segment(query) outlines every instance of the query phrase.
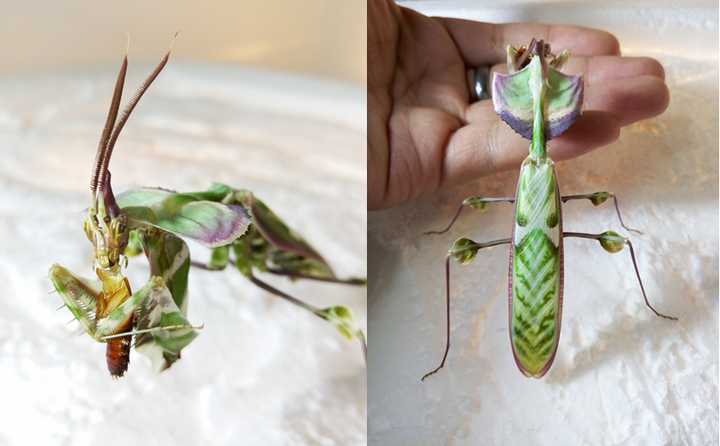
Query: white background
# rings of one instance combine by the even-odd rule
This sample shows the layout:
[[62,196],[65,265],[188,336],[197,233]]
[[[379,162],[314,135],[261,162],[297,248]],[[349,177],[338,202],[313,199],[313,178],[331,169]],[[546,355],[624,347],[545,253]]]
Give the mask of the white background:
[[[644,230],[645,236],[632,236],[649,297],[660,310],[680,317],[679,323],[657,318],[644,306],[627,251],[610,256],[596,242],[570,238],[565,245],[565,297],[562,333],[556,362],[542,381],[523,378],[512,360],[507,325],[507,249],[482,250],[470,266],[452,265],[452,345],[446,367],[421,385],[420,377],[438,364],[445,343],[443,258],[452,241],[464,235],[481,242],[510,236],[512,208],[498,204],[484,213],[467,212],[447,235],[422,238],[421,232],[446,225],[462,199],[470,195],[503,196],[513,195],[517,172],[502,173],[387,211],[372,213],[369,219],[370,331],[372,338],[369,360],[369,444],[396,445],[716,445],[718,436],[718,344],[717,321],[718,277],[718,124],[717,11],[715,2],[683,2],[684,7],[669,6],[674,2],[503,2],[417,1],[403,3],[431,15],[454,16],[489,21],[538,21],[577,24],[608,29],[619,37],[624,55],[647,55],[659,59],[664,65],[671,94],[670,108],[661,116],[623,129],[619,142],[576,160],[558,163],[558,176],[564,194],[609,190],[618,194],[627,224]],[[595,208],[585,202],[574,202],[564,206],[564,226],[567,231],[590,232],[620,229],[611,205]]]

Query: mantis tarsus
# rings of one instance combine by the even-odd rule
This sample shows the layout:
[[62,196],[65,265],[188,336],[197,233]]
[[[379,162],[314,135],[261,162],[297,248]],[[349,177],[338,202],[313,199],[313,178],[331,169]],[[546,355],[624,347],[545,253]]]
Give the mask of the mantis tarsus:
[[[187,319],[187,291],[189,270],[193,264],[209,270],[221,270],[230,264],[260,288],[308,311],[332,324],[348,339],[357,338],[366,352],[365,337],[355,325],[351,311],[343,306],[317,308],[277,289],[258,278],[255,273],[262,272],[288,277],[357,285],[365,284],[365,280],[354,278],[345,280],[338,278],[323,257],[250,191],[234,189],[222,184],[213,184],[207,191],[184,193],[158,188],[144,188],[128,191],[115,197],[112,190],[109,162],[118,137],[134,108],[169,60],[169,50],[118,117],[128,62],[126,54],[123,59],[98,147],[91,177],[91,204],[84,222],[84,230],[94,249],[95,270],[99,281],[81,278],[59,265],[52,265],[49,275],[54,286],[75,318],[93,339],[107,343],[107,365],[112,377],[122,376],[127,369],[133,336],[136,350],[149,356],[159,371],[170,367],[197,335],[201,327],[190,324]],[[150,265],[150,280],[138,291],[133,294],[124,272],[128,258],[143,253]],[[191,261],[189,250],[183,238],[193,240],[211,249],[210,261],[206,264]]]
[[524,138],[531,140],[529,155],[521,165],[515,197],[490,198],[486,197],[470,197],[464,201],[446,228],[425,234],[440,234],[449,230],[458,218],[463,208],[484,209],[491,203],[515,203],[513,237],[481,243],[466,238],[459,238],[449,251],[445,264],[446,291],[446,344],[441,364],[423,376],[422,380],[435,373],[444,366],[450,347],[450,262],[452,258],[464,265],[472,261],[480,249],[509,243],[508,294],[510,340],[515,363],[524,376],[540,378],[545,375],[553,363],[559,342],[563,296],[563,239],[573,237],[597,240],[606,251],[614,254],[627,246],[645,303],[658,317],[674,320],[678,318],[661,314],[649,303],[639,272],[634,249],[630,240],[613,231],[597,234],[562,232],[562,204],[572,200],[587,199],[597,206],[612,198],[620,225],[628,231],[639,232],[626,226],[622,218],[616,197],[608,192],[561,196],[553,162],[547,154],[546,141],[561,134],[570,127],[581,113],[583,94],[582,77],[562,74],[559,70],[569,56],[567,50],[555,56],[550,51],[550,46],[542,41],[533,39],[527,47],[508,47],[507,54],[508,75],[495,73],[492,84],[492,94],[495,110],[506,123]]

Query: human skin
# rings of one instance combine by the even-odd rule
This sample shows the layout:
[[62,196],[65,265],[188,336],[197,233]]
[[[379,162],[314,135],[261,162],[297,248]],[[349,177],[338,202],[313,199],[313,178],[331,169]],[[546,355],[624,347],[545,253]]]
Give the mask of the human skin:
[[669,102],[669,93],[664,81],[664,70],[658,61],[645,57],[621,57],[619,40],[607,32],[588,28],[530,23],[493,24],[446,18],[428,17],[409,9],[397,6],[392,0],[370,0],[368,7],[368,208],[372,210],[392,207],[414,198],[475,179],[481,176],[517,167],[527,155],[529,142],[515,133],[495,114],[491,99],[471,103],[466,69],[479,66],[492,66],[492,70],[505,72],[506,46],[527,44],[533,37],[549,42],[554,53],[567,49],[572,55],[562,71],[569,74],[583,74],[585,86],[583,114],[566,133],[548,142],[549,154],[555,161],[570,159],[618,140],[621,127],[663,113]]

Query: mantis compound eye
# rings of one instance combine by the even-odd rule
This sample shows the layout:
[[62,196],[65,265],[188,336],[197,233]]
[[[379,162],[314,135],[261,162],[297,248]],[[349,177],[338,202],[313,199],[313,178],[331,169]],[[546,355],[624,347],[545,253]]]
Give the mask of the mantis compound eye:
[[607,231],[599,235],[600,236],[598,240],[601,245],[607,252],[612,253],[617,253],[623,249],[627,242],[626,238],[613,231]]
[[480,247],[477,243],[467,238],[462,238],[457,240],[449,251],[449,255],[459,262],[464,265],[470,263],[475,257]]

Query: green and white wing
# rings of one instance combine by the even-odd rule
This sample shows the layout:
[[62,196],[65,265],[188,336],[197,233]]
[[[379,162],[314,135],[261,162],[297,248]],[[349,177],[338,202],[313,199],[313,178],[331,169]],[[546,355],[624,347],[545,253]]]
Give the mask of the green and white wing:
[[180,237],[185,237],[196,241],[208,247],[213,248],[230,243],[245,233],[250,223],[250,217],[243,207],[224,204],[200,199],[192,194],[176,193],[162,189],[142,188],[120,194],[117,198],[118,204],[133,222],[152,226],[167,231]]

